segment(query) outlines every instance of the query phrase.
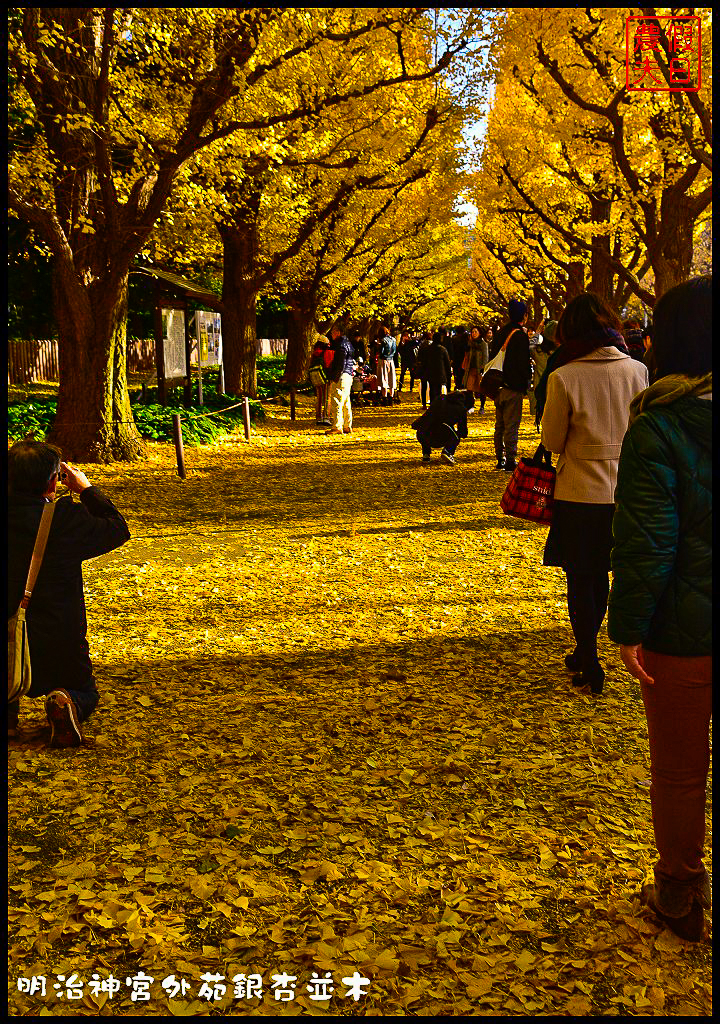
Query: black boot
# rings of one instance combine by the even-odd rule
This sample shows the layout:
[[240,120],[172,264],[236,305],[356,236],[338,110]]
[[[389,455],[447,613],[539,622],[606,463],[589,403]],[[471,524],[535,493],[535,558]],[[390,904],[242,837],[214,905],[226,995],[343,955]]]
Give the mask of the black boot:
[[580,672],[582,667],[577,649],[576,647],[573,652],[565,656],[564,661],[566,668],[570,671],[575,673]]
[[583,688],[589,686],[591,693],[595,696],[602,695],[605,675],[605,673],[599,664],[597,667],[590,670],[583,671],[573,676],[572,685],[577,688]]

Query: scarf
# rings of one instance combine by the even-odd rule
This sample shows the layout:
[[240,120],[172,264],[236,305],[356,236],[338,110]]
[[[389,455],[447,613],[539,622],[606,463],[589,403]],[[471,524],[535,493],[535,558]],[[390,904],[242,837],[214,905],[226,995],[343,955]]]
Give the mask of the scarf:
[[631,403],[629,423],[633,422],[639,415],[650,407],[656,405],[667,405],[683,397],[689,396],[700,397],[712,392],[712,372],[701,377],[692,378],[679,374],[669,375],[660,379],[636,396]]
[[555,368],[584,357],[601,347],[614,347],[625,354],[629,354],[628,349],[622,334],[611,327],[602,326],[588,332],[577,338],[566,339],[557,350],[558,354],[557,360],[554,364]]

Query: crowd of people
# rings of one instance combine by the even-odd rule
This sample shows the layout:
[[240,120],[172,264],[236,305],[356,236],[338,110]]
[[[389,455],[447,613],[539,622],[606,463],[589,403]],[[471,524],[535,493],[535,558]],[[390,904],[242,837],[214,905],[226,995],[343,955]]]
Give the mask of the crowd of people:
[[[505,324],[422,334],[402,332],[398,342],[384,323],[367,349],[359,334],[348,338],[337,324],[313,348],[317,422],[333,434],[352,434],[352,389],[359,367],[375,378],[379,402],[391,404],[408,377],[411,392],[418,381],[423,412],[413,423],[425,463],[439,447],[442,461],[453,466],[458,445],[468,434],[467,416],[477,401],[492,400],[495,408],[494,447],[498,469],[513,471],[517,466],[519,429],[525,396],[533,391],[532,409],[544,448],[558,457],[552,521],[544,548],[543,564],[560,568],[566,576],[568,614],[576,646],[564,658],[578,692],[602,695],[606,677],[598,655],[598,635],[608,609],[608,633],[629,673],[640,682],[650,744],[652,813],[659,859],[642,897],[655,914],[683,939],[700,940],[711,891],[703,857],[712,687],[711,588],[711,431],[712,405],[711,278],[702,276],[671,289],[656,303],[652,334],[635,322],[623,324],[607,302],[589,291],[574,297],[558,317],[529,328],[526,303],[512,299]],[[9,449],[9,615],[21,602],[44,505],[53,501],[60,476],[81,500],[60,499],[27,620],[32,669],[30,696],[45,696],[54,746],[82,744],[82,725],[99,699],[87,647],[81,561],[112,550],[130,538],[125,521],[112,502],[47,444],[25,440]],[[9,706],[9,729],[17,725],[17,704]]]

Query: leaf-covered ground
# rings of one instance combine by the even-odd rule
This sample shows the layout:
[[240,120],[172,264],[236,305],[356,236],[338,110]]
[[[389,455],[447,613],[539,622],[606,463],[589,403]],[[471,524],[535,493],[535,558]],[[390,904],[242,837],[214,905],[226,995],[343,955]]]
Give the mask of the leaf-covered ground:
[[[605,636],[601,646],[608,679],[601,701],[574,693],[561,659],[571,645],[561,571],[540,566],[545,530],[503,516],[497,504],[508,477],[493,470],[491,411],[471,422],[471,438],[460,446],[457,467],[423,466],[410,427],[418,399],[395,410],[360,410],[353,436],[326,438],[308,417],[292,425],[278,408],[246,444],[235,437],[216,447],[185,450],[192,472],[184,483],[175,476],[173,449],[156,444],[146,464],[87,470],[127,515],[133,538],[123,549],[86,565],[91,647],[103,699],[87,730],[95,743],[75,751],[50,751],[39,738],[10,746],[10,970],[12,1015],[699,1016],[710,1015],[710,944],[683,944],[640,908],[637,893],[654,857],[648,790],[647,741],[639,693]],[[234,999],[233,977],[262,975],[263,998]],[[520,448],[529,453],[537,437],[526,416]],[[42,704],[25,701],[24,726],[41,718]],[[154,978],[145,1002],[127,978]],[[342,978],[368,978],[357,1002]],[[46,995],[18,991],[30,984],[46,976]],[[66,998],[75,977],[84,982],[80,1000]]]

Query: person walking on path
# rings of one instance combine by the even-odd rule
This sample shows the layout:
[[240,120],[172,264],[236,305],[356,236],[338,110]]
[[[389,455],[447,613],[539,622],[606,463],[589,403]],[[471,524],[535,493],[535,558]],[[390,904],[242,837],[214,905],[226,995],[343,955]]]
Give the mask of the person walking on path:
[[658,858],[654,868],[654,884],[643,889],[643,898],[658,917],[678,936],[695,942],[704,936],[704,910],[710,908],[710,883],[703,861],[706,789],[710,757],[709,732],[712,704],[712,285],[710,276],[690,280],[665,293],[654,308],[654,383],[634,399],[620,457],[613,524],[612,581],[608,617],[608,634],[619,646],[622,659],[629,673],[639,681],[646,716],[651,760],[651,806]]
[[527,306],[525,302],[517,299],[512,299],[508,305],[508,319],[506,323],[493,332],[489,354],[491,360],[497,355],[507,339],[516,329],[527,322]]
[[[317,334],[311,356],[310,370],[319,369],[327,376],[328,371],[334,356],[328,337]],[[329,384],[326,379],[325,383],[314,385],[316,400],[315,406],[316,410],[316,426],[331,426],[331,422],[328,418],[328,400]]]
[[356,331],[352,335],[350,340],[353,348],[356,363],[362,362],[367,363],[368,359],[365,341],[361,333]]
[[392,405],[396,384],[396,375],[395,358],[397,350],[397,343],[395,338],[391,336],[387,325],[383,324],[378,332],[377,338],[378,344],[377,374],[381,392],[381,405]]
[[[539,428],[543,413],[547,394],[547,383],[550,375],[558,365],[562,365],[563,357],[563,351],[558,338],[556,329],[554,333],[554,346],[548,355],[544,369],[537,384],[534,389],[535,419],[536,425]],[[613,343],[614,347],[625,354],[629,354],[627,346],[622,336],[618,336]]]
[[623,324],[624,339],[631,357],[639,361],[643,361],[645,353],[645,347],[643,343],[643,331],[638,320],[634,318],[630,318]]
[[430,403],[435,398],[441,395],[443,386],[449,389],[451,385],[452,375],[452,368],[449,353],[442,341],[444,335],[440,332],[436,332],[432,342],[427,350],[424,365],[429,388]]
[[500,347],[505,349],[503,368],[503,385],[494,399],[495,415],[494,446],[497,460],[496,468],[512,473],[516,467],[519,430],[522,414],[523,399],[528,390],[532,371],[528,337],[523,325],[528,317],[525,304],[517,300],[511,300],[509,304],[510,322],[499,331],[499,336],[502,340]]
[[562,567],[566,574],[568,611],[576,646],[564,661],[574,673],[573,686],[589,687],[595,696],[603,692],[604,672],[598,660],[597,638],[607,607],[615,489],[620,448],[627,427],[631,400],[647,386],[647,368],[614,345],[622,340],[621,323],[607,302],[593,293],[583,292],[570,302],[560,318],[556,334],[562,345],[562,361],[548,378],[547,397],[541,423],[542,446],[559,456],[553,506],[553,518],[545,547],[543,565]]
[[[26,621],[32,676],[28,697],[46,696],[46,711],[51,730],[51,747],[74,747],[83,744],[82,723],[91,715],[99,700],[87,639],[87,624],[81,562],[107,553],[124,544],[131,537],[126,522],[114,505],[82,472],[61,461],[60,451],[52,446],[38,441],[19,441],[8,451],[8,608],[10,617],[20,605],[41,517],[46,503],[54,500],[59,477],[80,500],[74,503],[71,496],[59,498],[56,504],[43,560],[26,614]],[[8,705],[9,737],[18,729],[19,699]]]
[[465,374],[465,370],[463,366],[469,347],[470,339],[467,331],[463,325],[457,325],[451,344],[453,376],[455,384],[455,390],[459,390],[463,388],[463,379]]
[[416,436],[421,445],[424,463],[431,461],[431,452],[433,448],[441,448],[441,460],[450,466],[455,464],[455,452],[461,440],[468,436],[467,416],[474,408],[474,397],[472,392],[464,391],[436,397],[426,412],[412,423],[412,428],[416,430]]
[[328,434],[352,434],[352,412],[350,396],[355,366],[354,348],[339,326],[335,324],[331,330],[332,346],[334,357],[328,373],[330,384],[330,400],[332,427],[324,433]]
[[542,412],[538,414],[537,405],[537,391],[546,369],[550,355],[554,352],[557,347],[556,334],[557,322],[553,320],[548,320],[544,327],[543,340],[532,352],[533,372],[532,388],[529,393],[530,414],[535,418],[538,428]]
[[409,388],[412,393],[414,382],[415,345],[408,332],[406,331],[401,336],[398,349],[399,353],[401,371],[399,380],[398,391],[401,391],[404,385],[405,375],[409,370],[410,383]]
[[415,360],[415,372],[420,381],[420,399],[424,409],[427,409],[429,400],[428,361],[429,349],[432,343],[432,336],[426,330],[423,334],[417,349]]
[[[481,329],[481,336],[482,340],[481,353],[483,364],[483,373],[490,358],[490,354],[493,338],[493,328],[489,326],[486,328]],[[480,393],[480,413],[484,413],[486,400],[485,394]]]
[[482,412],[484,409],[484,397],[480,392],[480,383],[483,371],[489,355],[488,345],[485,339],[486,328],[473,327],[470,334],[466,359],[466,368],[463,376],[462,387],[467,390],[472,391],[477,399],[480,398]]

